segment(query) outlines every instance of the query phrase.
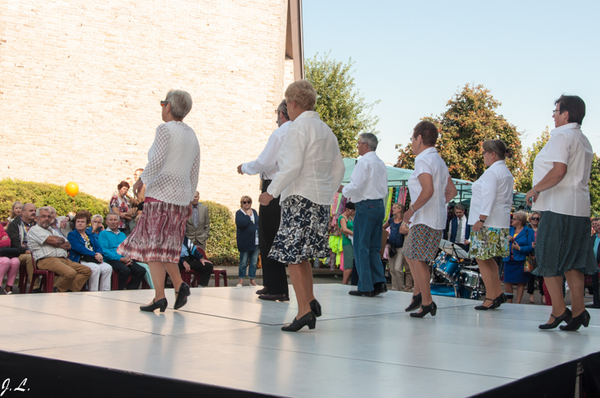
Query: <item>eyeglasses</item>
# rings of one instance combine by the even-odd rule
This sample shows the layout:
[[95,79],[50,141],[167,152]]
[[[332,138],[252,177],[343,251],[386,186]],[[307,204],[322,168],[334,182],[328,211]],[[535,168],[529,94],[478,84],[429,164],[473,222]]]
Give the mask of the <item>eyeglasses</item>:
[[242,204],[250,204],[253,202],[247,201],[243,201]]
[[482,150],[482,155],[485,155],[486,153],[490,153],[484,150],[483,152]]
[[536,221],[540,219],[539,217],[535,217],[531,218],[532,222],[534,220],[536,220]]
[[167,106],[166,105],[170,102],[166,101],[162,101],[161,99],[160,103],[161,107]]
[[553,115],[555,115],[557,113],[561,113],[560,109],[554,109],[553,111]]

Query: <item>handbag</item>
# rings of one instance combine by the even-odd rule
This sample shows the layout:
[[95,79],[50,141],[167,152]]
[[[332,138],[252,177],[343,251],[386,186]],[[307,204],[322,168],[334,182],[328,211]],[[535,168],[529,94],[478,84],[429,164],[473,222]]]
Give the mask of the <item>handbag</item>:
[[525,260],[524,267],[524,272],[532,272],[537,266],[537,264],[535,256],[529,255],[528,255]]
[[15,248],[0,248],[0,257],[16,258],[19,257],[21,253],[20,253],[19,249]]
[[390,245],[388,251],[388,253],[389,257],[393,257],[397,255],[397,248],[394,247]]
[[81,255],[80,260],[81,261],[92,263],[100,264],[100,263],[94,256],[88,255]]

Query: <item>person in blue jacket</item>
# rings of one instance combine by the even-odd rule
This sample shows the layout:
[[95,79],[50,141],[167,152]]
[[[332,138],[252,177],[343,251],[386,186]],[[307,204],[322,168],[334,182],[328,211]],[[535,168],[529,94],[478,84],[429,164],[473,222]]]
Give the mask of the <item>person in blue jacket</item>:
[[252,199],[248,196],[243,196],[240,201],[241,209],[236,212],[235,219],[237,230],[236,236],[238,251],[240,252],[239,273],[239,281],[236,287],[243,287],[243,281],[246,277],[247,269],[249,263],[249,276],[251,285],[256,286],[255,276],[259,252],[258,239],[258,214],[255,210],[251,208],[252,204]]
[[98,242],[97,235],[93,233],[89,233],[86,229],[90,221],[90,213],[84,210],[80,210],[75,216],[73,221],[75,229],[68,234],[67,238],[71,246],[69,253],[69,260],[80,263],[90,268],[92,273],[88,281],[88,291],[106,291],[111,290],[112,267],[103,260],[102,250]]
[[[524,292],[525,285],[529,280],[530,276],[524,272],[524,267],[526,256],[534,250],[533,243],[535,240],[535,234],[533,230],[526,226],[527,222],[527,213],[523,211],[517,211],[513,216],[509,233],[509,248],[510,254],[503,259],[504,263],[504,274],[505,292],[511,297],[513,292],[513,284],[517,284],[517,288],[516,303],[520,303]],[[507,302],[511,303],[514,301],[510,297]]]

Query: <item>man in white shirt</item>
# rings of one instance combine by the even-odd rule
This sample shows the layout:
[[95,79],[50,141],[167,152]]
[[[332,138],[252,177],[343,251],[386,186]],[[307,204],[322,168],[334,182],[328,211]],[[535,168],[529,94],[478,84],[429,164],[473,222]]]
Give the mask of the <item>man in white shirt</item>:
[[455,217],[450,221],[447,233],[448,240],[458,245],[462,248],[467,251],[469,250],[469,241],[471,229],[470,225],[469,225],[465,216],[465,206],[458,202],[454,208]]
[[[266,206],[260,205],[259,210],[259,247],[263,272],[263,288],[257,291],[261,300],[289,300],[289,292],[285,265],[268,257],[273,242],[279,228],[281,213],[280,201],[279,197],[274,199]],[[237,169],[239,174],[260,174],[261,182],[261,192],[265,192],[279,169],[277,159],[282,143],[291,123],[287,110],[287,105],[284,99],[276,110],[278,127],[271,135],[265,147],[256,160],[239,165]]]
[[380,251],[382,244],[382,229],[385,213],[385,209],[383,201],[388,192],[387,183],[387,169],[384,163],[375,153],[378,142],[376,136],[370,133],[364,133],[359,136],[357,146],[360,157],[353,171],[350,183],[342,189],[342,194],[354,203],[356,210],[354,222],[354,249],[357,272],[359,276],[358,289],[348,293],[352,295],[372,297],[387,291],[384,270],[380,255]]

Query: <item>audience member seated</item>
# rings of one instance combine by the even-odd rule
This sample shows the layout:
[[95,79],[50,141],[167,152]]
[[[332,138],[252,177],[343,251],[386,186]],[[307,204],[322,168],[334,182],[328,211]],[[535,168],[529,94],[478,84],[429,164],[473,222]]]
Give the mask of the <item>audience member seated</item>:
[[11,208],[10,215],[8,218],[8,223],[12,222],[15,218],[21,215],[23,204],[19,201],[15,201],[17,202],[14,202]]
[[205,287],[208,285],[213,268],[213,264],[208,261],[200,254],[194,244],[189,240],[187,236],[184,236],[184,240],[182,246],[181,257],[179,261],[179,267],[181,271],[188,271],[192,270],[200,273],[198,285]]
[[200,194],[197,190],[191,203],[192,207],[192,213],[186,223],[186,236],[191,240],[193,244],[205,250],[206,250],[206,244],[209,234],[210,228],[210,224],[208,208],[206,206],[199,202],[199,198]]
[[129,234],[129,224],[132,217],[129,212],[131,207],[127,194],[130,187],[130,184],[125,181],[121,181],[118,185],[118,190],[114,196],[110,199],[109,207],[111,211],[118,215],[119,219],[118,229],[126,234]]
[[88,282],[88,291],[109,291],[111,287],[112,271],[112,266],[103,261],[102,251],[99,244],[97,235],[91,233],[87,233],[86,228],[90,220],[90,216],[89,212],[82,210],[77,213],[74,218],[75,230],[68,233],[68,240],[71,245],[69,259],[74,262],[78,262],[90,268],[92,272]]
[[104,230],[104,224],[103,226],[104,219],[102,215],[98,214],[95,215],[91,217],[91,226],[86,229],[86,232],[88,235],[93,233],[97,237],[99,236],[100,232]]
[[58,217],[57,212],[55,208],[51,206],[46,206],[50,209],[51,215],[50,227],[54,230],[58,232],[62,237],[67,238],[69,232],[73,230],[70,222],[73,218],[75,214],[71,212],[66,216],[62,216]]
[[20,253],[18,249],[11,248],[11,240],[1,224],[0,225],[0,287],[4,277],[7,273],[7,282],[4,291],[6,295],[12,294],[12,290],[15,279],[19,269],[20,264],[19,257]]
[[60,292],[73,291],[80,291],[92,273],[91,269],[81,264],[73,262],[67,258],[69,249],[72,247],[58,232],[50,227],[50,223],[52,218],[51,211],[48,207],[42,207],[37,210],[37,216],[38,224],[31,227],[27,235],[27,243],[36,262],[39,269],[52,271],[59,277],[55,279],[54,288]]
[[[19,250],[20,254],[19,258],[20,264],[26,267],[29,283],[31,283],[33,275],[33,264],[31,252],[27,246],[27,234],[31,227],[35,225],[36,207],[31,203],[25,203],[22,208],[21,215],[16,217],[7,227],[6,231],[11,241],[11,247]],[[40,285],[40,279],[39,278],[35,281],[33,292],[41,292]]]
[[[140,284],[146,273],[146,270],[136,262],[129,258],[119,255],[116,250],[119,245],[126,239],[126,235],[119,230],[120,219],[118,214],[110,212],[107,216],[106,220],[108,228],[100,233],[99,237],[99,241],[104,257],[104,261],[111,265],[114,271],[118,272],[119,276],[119,290],[127,289],[130,290],[139,288]],[[127,280],[131,275],[131,281],[127,284]]]

